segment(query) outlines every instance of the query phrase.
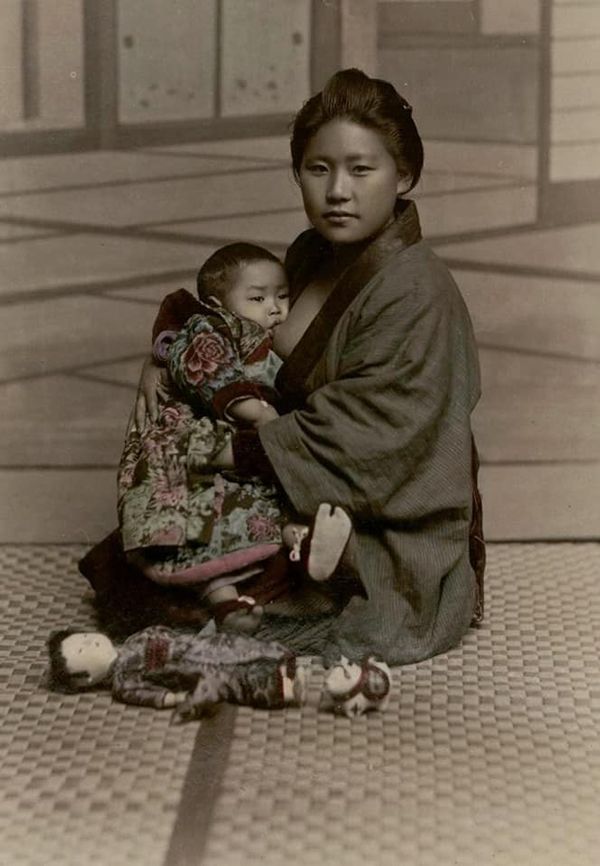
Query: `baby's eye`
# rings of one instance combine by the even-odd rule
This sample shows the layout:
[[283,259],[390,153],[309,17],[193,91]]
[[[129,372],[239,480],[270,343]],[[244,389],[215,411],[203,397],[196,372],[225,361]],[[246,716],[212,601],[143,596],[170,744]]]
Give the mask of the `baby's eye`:
[[252,301],[258,302],[262,302],[264,299],[264,297],[259,295],[255,295],[257,296],[251,296],[250,299]]
[[286,300],[289,299],[289,292],[285,292],[287,293],[282,293],[278,295],[278,299],[282,300]]

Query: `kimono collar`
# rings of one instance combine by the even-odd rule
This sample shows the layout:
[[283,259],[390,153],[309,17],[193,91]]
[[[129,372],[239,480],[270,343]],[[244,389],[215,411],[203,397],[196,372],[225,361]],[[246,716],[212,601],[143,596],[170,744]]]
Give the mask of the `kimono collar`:
[[[383,231],[364,247],[358,256],[338,279],[326,301],[280,369],[276,385],[285,402],[291,406],[303,404],[304,384],[323,352],[333,329],[346,309],[363,288],[384,265],[390,256],[400,250],[420,241],[422,237],[417,209],[413,201],[398,199],[394,221]],[[291,255],[289,265],[292,295],[294,301],[308,283],[322,261],[333,254],[331,244],[323,239],[316,231],[310,230],[302,239],[301,247],[298,251],[301,260],[296,264]]]

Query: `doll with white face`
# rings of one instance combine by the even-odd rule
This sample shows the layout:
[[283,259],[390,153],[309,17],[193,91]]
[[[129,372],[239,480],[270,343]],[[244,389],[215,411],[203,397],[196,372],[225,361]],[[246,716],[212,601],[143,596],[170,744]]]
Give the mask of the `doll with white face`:
[[321,701],[321,708],[332,711],[336,714],[351,717],[359,716],[369,711],[379,710],[384,711],[388,706],[391,683],[391,676],[389,666],[371,656],[361,664],[352,662],[343,657],[330,669],[326,678],[325,687]]
[[55,632],[48,641],[50,660],[50,685],[55,690],[71,693],[99,686],[110,688],[115,699],[122,702],[158,708],[176,708],[178,720],[196,718],[222,701],[264,708],[280,708],[303,703],[306,695],[305,672],[297,668],[295,656],[279,643],[259,641],[246,635],[221,633],[208,636],[177,632],[162,626],[153,626],[131,636],[118,649],[104,633],[66,630]]

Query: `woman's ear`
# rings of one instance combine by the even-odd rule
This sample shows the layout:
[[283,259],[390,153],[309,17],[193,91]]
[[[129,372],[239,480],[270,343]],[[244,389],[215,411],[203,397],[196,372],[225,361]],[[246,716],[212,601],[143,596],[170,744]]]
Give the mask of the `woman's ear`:
[[398,174],[397,187],[397,195],[401,197],[408,192],[411,187],[412,183],[412,177],[408,175],[404,175]]

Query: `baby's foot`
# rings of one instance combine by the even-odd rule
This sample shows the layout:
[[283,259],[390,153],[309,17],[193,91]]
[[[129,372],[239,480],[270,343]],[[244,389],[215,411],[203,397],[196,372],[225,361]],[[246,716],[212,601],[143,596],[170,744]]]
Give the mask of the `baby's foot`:
[[218,630],[226,632],[232,632],[251,635],[257,630],[265,609],[248,596],[241,596],[237,599],[217,603],[214,607],[215,620]]

